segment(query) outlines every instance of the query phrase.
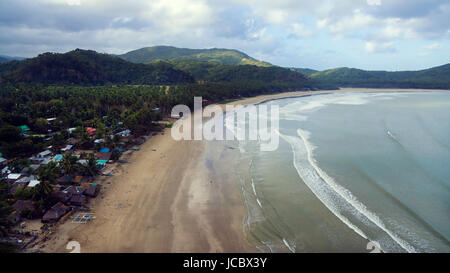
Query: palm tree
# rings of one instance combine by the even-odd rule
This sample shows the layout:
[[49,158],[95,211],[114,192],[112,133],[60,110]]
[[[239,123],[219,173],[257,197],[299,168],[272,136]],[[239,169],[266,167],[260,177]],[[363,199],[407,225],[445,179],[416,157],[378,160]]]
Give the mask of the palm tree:
[[61,170],[55,162],[51,161],[46,165],[41,166],[39,169],[39,175],[38,173],[39,180],[44,181],[48,181],[53,184],[55,183],[57,178],[60,176],[61,172]]
[[66,175],[75,173],[77,165],[77,157],[74,156],[70,153],[66,153],[60,163],[62,166]]
[[85,167],[85,173],[89,176],[93,176],[97,175],[99,171],[99,166],[98,168],[97,162],[93,153],[90,153],[88,157],[88,161],[86,166]]
[[33,188],[32,197],[32,199],[36,201],[43,200],[44,200],[52,193],[53,189],[50,182],[45,180],[41,181],[40,182],[40,183]]
[[46,209],[51,206],[50,205],[50,200],[51,194],[53,191],[53,189],[50,182],[46,180],[42,180],[44,181],[40,181],[40,183],[33,188],[32,193],[32,199],[37,202],[38,206],[42,209]]

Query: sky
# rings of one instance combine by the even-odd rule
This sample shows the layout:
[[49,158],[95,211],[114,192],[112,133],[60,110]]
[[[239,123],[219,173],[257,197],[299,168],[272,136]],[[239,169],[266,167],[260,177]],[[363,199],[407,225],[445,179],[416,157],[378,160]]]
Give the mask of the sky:
[[162,45],[190,48],[227,48],[240,50],[257,59],[281,66],[310,68],[320,70],[338,67],[351,67],[373,70],[417,70],[450,63],[450,1],[445,0],[248,0],[71,0],[0,0],[0,55],[32,57],[44,52],[66,52],[77,48],[90,49],[105,53],[121,54],[136,49],[149,46]]

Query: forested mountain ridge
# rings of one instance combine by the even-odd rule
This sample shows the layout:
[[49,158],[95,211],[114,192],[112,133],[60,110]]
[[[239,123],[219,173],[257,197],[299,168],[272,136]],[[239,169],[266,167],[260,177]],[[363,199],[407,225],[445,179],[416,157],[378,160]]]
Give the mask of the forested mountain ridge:
[[176,61],[167,61],[158,59],[147,64],[138,64],[129,62],[117,57],[105,54],[101,54],[94,51],[77,49],[63,54],[55,53],[45,53],[33,58],[21,61],[13,61],[0,65],[0,81],[4,83],[24,83],[48,85],[102,85],[109,84],[154,85],[172,85],[216,83],[222,83],[256,88],[256,86],[265,90],[271,89],[279,91],[297,89],[312,88],[311,81],[302,74],[290,69],[274,66],[266,67],[251,65],[231,65],[209,62],[204,62],[188,60]]
[[396,72],[380,71],[369,71],[352,68],[339,68],[322,71],[311,74],[310,77],[317,83],[335,85],[342,87],[392,88],[420,88],[443,89],[450,89],[450,64],[417,71],[400,71]]
[[[130,61],[123,60],[124,55],[116,56],[98,53],[94,51],[77,49],[63,54],[55,53],[45,53],[33,58],[17,61],[9,61],[5,63],[0,63],[0,83],[25,83],[49,85],[94,85],[117,84],[146,85],[173,85],[199,83],[224,83],[236,85],[250,83],[254,86],[272,85],[274,90],[295,89],[307,89],[347,87],[384,88],[417,88],[450,89],[450,64],[418,71],[401,71],[397,72],[379,71],[369,71],[352,68],[339,68],[322,71],[304,68],[285,68],[271,65],[267,63],[262,64],[243,53],[235,50],[217,49],[186,49],[171,47],[160,46],[136,50],[125,54]],[[140,60],[147,63],[131,63]]]
[[312,69],[306,68],[289,68],[292,70],[302,73],[302,74],[310,76],[311,75],[320,71]]
[[127,53],[118,56],[128,61],[136,63],[150,63],[158,59],[170,61],[180,61],[187,60],[203,62],[209,62],[218,64],[237,65],[253,65],[267,67],[272,65],[270,63],[259,61],[238,50],[214,48],[210,49],[196,49],[180,48],[169,46],[154,46],[152,47],[147,47],[131,51]]
[[301,87],[302,86],[308,85],[309,79],[302,74],[285,68],[275,66],[267,67],[263,67],[251,65],[233,65],[217,64],[213,63],[192,61],[187,60],[185,61],[177,61],[171,62],[175,68],[191,74],[197,81],[206,82],[249,82],[251,81],[264,83],[297,84]]
[[163,63],[157,64],[135,64],[107,54],[101,54],[91,50],[85,50],[77,49],[63,54],[57,53],[48,53],[40,54],[39,56],[21,61],[13,61],[6,63],[0,65],[0,82],[21,82],[47,84],[70,85],[101,85],[109,83],[118,84],[145,84],[149,85],[194,83],[194,80],[191,75],[182,71],[174,69],[172,65],[167,65]]

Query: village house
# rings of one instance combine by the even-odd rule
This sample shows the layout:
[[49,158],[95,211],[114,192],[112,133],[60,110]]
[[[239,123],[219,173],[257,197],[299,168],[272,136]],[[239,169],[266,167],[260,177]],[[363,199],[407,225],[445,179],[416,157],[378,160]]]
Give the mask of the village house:
[[40,182],[40,181],[36,179],[34,179],[30,181],[27,187],[32,188],[41,183]]
[[71,186],[67,187],[64,191],[66,191],[73,195],[79,195],[84,194],[82,193],[86,190],[83,187],[79,186]]
[[22,176],[21,178],[16,180],[14,183],[15,184],[24,184],[28,185],[29,182],[33,179],[34,179],[34,175],[33,177],[29,176]]
[[69,208],[62,203],[60,202],[56,203],[51,209],[46,212],[41,220],[44,223],[52,223],[56,222],[69,211]]
[[70,144],[68,145],[67,145],[63,148],[61,150],[62,152],[66,152],[71,150],[73,147],[74,146]]
[[127,137],[131,135],[131,131],[127,129],[128,130],[126,130],[116,133],[116,135],[123,137]]
[[86,196],[92,197],[96,197],[99,193],[100,191],[100,185],[96,184],[91,184],[86,190],[84,193]]
[[45,151],[41,152],[36,156],[39,158],[44,158],[48,157],[53,153],[49,150],[45,150]]
[[32,202],[33,201],[17,200],[12,206],[19,214],[20,216],[24,210],[29,210],[30,212],[34,212],[36,208],[35,207]]
[[72,195],[71,196],[69,201],[70,205],[78,206],[82,206],[87,202],[86,197],[82,195],[85,191],[85,190],[83,187],[79,186],[71,186],[67,188],[64,191]]
[[113,153],[109,151],[109,150],[108,148],[108,152],[97,152],[95,155],[95,157],[99,160],[106,160],[106,161],[110,160],[112,154]]
[[29,165],[29,167],[31,171],[31,173],[37,173],[35,172],[39,169],[40,165],[38,164],[33,164]]
[[86,130],[89,135],[92,136],[95,134],[96,128],[91,127],[87,127]]
[[62,190],[64,191],[59,191],[52,193],[52,198],[57,201],[68,205],[71,197],[73,196],[69,192]]
[[67,184],[71,184],[73,179],[73,176],[69,175],[66,175],[62,176],[57,179],[57,183],[62,185]]
[[106,141],[103,139],[96,139],[95,141],[94,139],[94,144],[98,144],[103,143]]
[[14,182],[22,177],[22,174],[18,173],[11,173],[7,175],[6,180],[9,183],[14,183]]
[[58,154],[54,156],[51,161],[55,162],[59,162],[63,159],[63,155],[59,154]]
[[26,125],[20,125],[22,126],[18,126],[18,127],[21,131],[23,135],[26,135],[30,130],[30,128]]
[[21,169],[20,173],[23,175],[27,175],[31,174],[31,169],[29,167],[25,167]]
[[40,165],[44,162],[45,158],[34,156],[33,156],[29,158],[29,162],[30,161],[32,165]]
[[12,172],[10,171],[8,166],[7,166],[3,168],[2,167],[1,173],[2,175],[6,175]]
[[31,180],[31,178],[29,177],[22,177],[22,178],[15,180],[12,185],[10,189],[9,188],[9,193],[12,195],[14,195],[18,190],[26,188]]
[[82,195],[72,195],[72,196],[69,202],[70,202],[71,205],[76,206],[83,206],[87,201],[86,197]]

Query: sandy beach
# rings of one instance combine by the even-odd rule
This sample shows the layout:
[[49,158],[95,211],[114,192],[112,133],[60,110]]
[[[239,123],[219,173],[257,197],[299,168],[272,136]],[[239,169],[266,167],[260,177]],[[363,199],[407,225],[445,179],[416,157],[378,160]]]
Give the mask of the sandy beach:
[[[56,231],[44,242],[37,244],[34,248],[46,252],[70,252],[66,248],[68,241],[79,241],[82,253],[89,252],[257,252],[258,250],[247,242],[243,227],[246,216],[246,210],[243,200],[240,182],[227,168],[218,162],[232,160],[231,155],[219,147],[215,150],[207,147],[205,141],[174,141],[170,134],[170,129],[166,129],[163,134],[157,134],[141,146],[139,151],[126,156],[129,163],[118,165],[114,170],[114,177],[100,177],[98,183],[102,185],[102,193],[96,198],[90,200],[90,206],[97,217],[95,221],[87,224],[73,224],[70,220],[60,225]],[[256,104],[264,101],[282,98],[336,92],[332,91],[309,91],[291,92],[254,97],[232,102],[229,104]],[[353,89],[345,88],[337,92],[426,91],[428,90],[374,89]]]

